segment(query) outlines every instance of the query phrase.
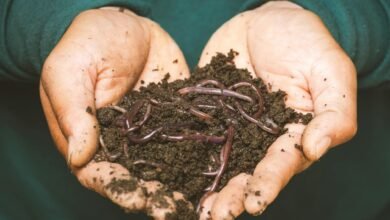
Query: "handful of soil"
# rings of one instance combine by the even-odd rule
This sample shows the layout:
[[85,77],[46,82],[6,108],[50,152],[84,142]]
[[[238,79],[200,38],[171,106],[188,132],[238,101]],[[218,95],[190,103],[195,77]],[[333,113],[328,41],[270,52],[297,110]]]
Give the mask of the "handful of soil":
[[[164,184],[170,191],[177,191],[183,193],[188,201],[192,202],[195,207],[200,207],[203,201],[211,192],[218,191],[225,186],[229,179],[243,172],[251,174],[258,163],[265,155],[269,146],[282,134],[286,131],[283,127],[288,123],[302,123],[307,124],[312,118],[311,114],[304,115],[296,112],[290,108],[286,108],[284,101],[286,95],[283,91],[273,92],[268,92],[267,87],[259,78],[254,79],[246,69],[237,69],[233,62],[235,52],[231,51],[228,55],[218,54],[212,59],[211,63],[194,71],[189,79],[175,81],[168,83],[169,74],[159,84],[152,83],[142,88],[138,91],[131,91],[117,105],[98,109],[97,114],[101,129],[100,148],[95,157],[96,162],[105,160],[121,164],[129,170],[132,175],[145,180],[157,180]],[[175,216],[195,216],[194,213],[179,213]]]

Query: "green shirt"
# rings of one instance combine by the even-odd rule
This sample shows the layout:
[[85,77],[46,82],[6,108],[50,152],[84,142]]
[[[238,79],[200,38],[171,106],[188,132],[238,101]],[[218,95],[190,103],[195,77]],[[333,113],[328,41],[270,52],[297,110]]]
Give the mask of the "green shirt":
[[[258,0],[234,1],[224,1],[218,0],[208,1],[204,0],[196,1],[162,0],[158,1],[124,0],[97,0],[93,1],[79,0],[70,0],[66,1],[58,0],[25,1],[21,0],[3,0],[0,5],[0,79],[10,79],[22,81],[36,81],[39,77],[43,62],[74,17],[79,13],[87,9],[100,7],[109,5],[124,6],[143,16],[150,17],[162,25],[174,38],[182,48],[190,65],[194,66],[202,48],[209,37],[221,24],[239,12],[259,6],[264,1]],[[358,70],[359,76],[359,83],[360,87],[386,86],[390,78],[390,52],[390,2],[386,0],[316,0],[293,0],[297,3],[319,15],[328,27],[336,39],[353,60]]]
[[[42,0],[38,1],[2,0],[0,4],[0,198],[0,219],[147,219],[144,215],[126,215],[117,207],[95,193],[84,189],[68,170],[64,161],[55,148],[51,140],[39,102],[37,82],[43,62],[72,20],[79,13],[87,9],[105,6],[124,6],[139,14],[153,19],[172,35],[183,51],[190,66],[195,66],[201,51],[208,39],[217,28],[237,13],[259,6],[264,1],[206,0],[159,0],[155,1],[129,0]],[[390,138],[386,131],[390,130],[390,103],[386,90],[359,90],[359,132],[353,140],[337,150],[331,152],[318,163],[292,181],[270,207],[261,219],[318,220],[380,220],[389,219],[390,197]],[[354,61],[359,73],[359,86],[364,87],[372,87],[387,86],[390,76],[390,55],[389,50],[390,28],[390,0],[295,0],[295,2],[319,15],[323,20],[335,38]],[[22,81],[35,83],[21,85]],[[251,218],[245,215],[242,219]]]

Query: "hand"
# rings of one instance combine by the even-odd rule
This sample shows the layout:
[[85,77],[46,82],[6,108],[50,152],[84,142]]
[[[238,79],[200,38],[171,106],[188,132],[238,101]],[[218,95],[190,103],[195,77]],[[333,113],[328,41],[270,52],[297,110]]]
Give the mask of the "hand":
[[[164,209],[151,202],[153,196],[152,192],[160,188],[158,182],[144,182],[130,176],[129,172],[121,165],[104,162],[89,162],[97,150],[99,133],[99,127],[95,115],[96,109],[108,105],[117,103],[126,92],[139,87],[141,80],[147,82],[160,81],[168,71],[172,80],[189,76],[188,67],[180,50],[171,38],[155,23],[145,18],[140,17],[126,10],[112,7],[86,11],[77,16],[45,62],[42,73],[40,91],[43,108],[49,125],[50,131],[59,150],[67,159],[68,164],[83,185],[96,191],[129,211],[148,210],[148,214],[157,219],[163,219],[166,213],[174,210],[174,200],[183,196],[175,192],[173,198],[166,197],[167,202],[172,205]],[[119,195],[107,187],[112,179],[132,181],[138,186],[136,190]],[[148,189],[146,194],[140,187]]]
[[[240,54],[235,58],[236,65],[240,68],[246,68],[255,76],[262,78],[272,91],[282,90],[287,93],[286,105],[300,112],[313,114],[315,118],[306,126],[299,124],[287,124],[288,132],[279,137],[270,147],[265,157],[255,168],[253,175],[241,174],[235,177],[219,192],[209,197],[201,214],[201,219],[207,219],[209,210],[213,219],[232,219],[240,214],[244,209],[251,214],[258,215],[262,213],[294,175],[304,170],[323,155],[331,148],[345,142],[354,136],[357,130],[356,113],[356,72],[353,64],[346,54],[336,42],[319,18],[315,15],[290,2],[270,2],[254,10],[238,15],[226,23],[213,35],[203,52],[199,66],[204,66],[216,52],[226,53],[232,48]],[[296,144],[304,146],[301,150],[295,148]]]

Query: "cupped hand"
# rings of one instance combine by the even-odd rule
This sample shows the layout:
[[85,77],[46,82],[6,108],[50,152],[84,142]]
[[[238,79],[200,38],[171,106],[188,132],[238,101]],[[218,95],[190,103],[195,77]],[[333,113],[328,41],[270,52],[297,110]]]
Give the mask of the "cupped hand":
[[201,215],[201,219],[233,219],[245,210],[251,214],[258,215],[262,213],[294,175],[304,170],[327,152],[331,148],[345,142],[354,136],[357,130],[356,111],[356,71],[352,62],[342,49],[333,38],[319,17],[295,4],[288,2],[270,2],[254,10],[245,12],[238,15],[226,23],[213,35],[203,52],[199,66],[203,66],[208,63],[213,55],[217,52],[227,53],[232,48],[240,54],[235,58],[236,65],[240,68],[247,68],[254,76],[262,78],[271,91],[284,90],[287,94],[286,105],[300,112],[313,114],[314,118],[307,126],[300,124],[287,124],[288,132],[279,137],[270,147],[265,157],[256,167],[253,174],[241,174],[231,179],[228,183],[220,192],[208,197],[204,204]]
[[[189,76],[188,67],[180,50],[168,34],[152,21],[134,14],[128,10],[112,7],[84,11],[77,16],[45,62],[42,73],[40,90],[41,100],[51,133],[59,150],[67,160],[68,164],[83,185],[98,192],[129,211],[147,210],[149,215],[157,219],[163,219],[165,214],[174,210],[174,200],[183,198],[180,194],[174,193],[172,197],[167,196],[166,200],[170,206],[164,208],[151,202],[154,191],[161,189],[161,184],[154,182],[145,182],[132,177],[126,169],[118,164],[103,162],[96,163],[91,160],[97,149],[99,133],[99,127],[95,114],[97,108],[117,103],[127,91],[138,88],[142,80],[147,83],[153,81],[160,81],[168,71],[172,80]],[[111,190],[108,186],[113,178],[131,182],[136,185],[136,190],[131,190],[119,195],[117,190]]]

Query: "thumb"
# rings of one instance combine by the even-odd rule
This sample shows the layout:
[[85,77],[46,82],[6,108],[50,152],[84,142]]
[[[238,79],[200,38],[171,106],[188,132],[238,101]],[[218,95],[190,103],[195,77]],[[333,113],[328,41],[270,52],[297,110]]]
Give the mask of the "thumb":
[[326,53],[319,61],[314,64],[311,75],[308,79],[313,102],[314,100],[314,109],[315,117],[308,125],[304,132],[302,141],[304,152],[308,159],[313,160],[317,160],[331,147],[338,145],[347,141],[355,135],[357,129],[356,98],[356,72],[352,61],[340,50],[334,50]]
[[[41,90],[41,97],[46,96],[48,101],[42,102],[44,109],[50,109],[56,120],[47,121],[50,123],[59,123],[55,126],[49,124],[49,128],[58,129],[61,131],[51,131],[51,133],[61,133],[66,141],[67,145],[59,144],[57,138],[53,137],[57,146],[63,148],[59,150],[65,155],[70,166],[83,166],[92,156],[96,152],[98,132],[98,124],[94,114],[95,110],[94,99],[94,86],[92,81],[87,73],[80,73],[82,69],[77,64],[70,60],[57,59],[51,66],[52,62],[47,62],[43,69],[41,80],[42,89]],[[63,64],[69,62],[69,66]]]

